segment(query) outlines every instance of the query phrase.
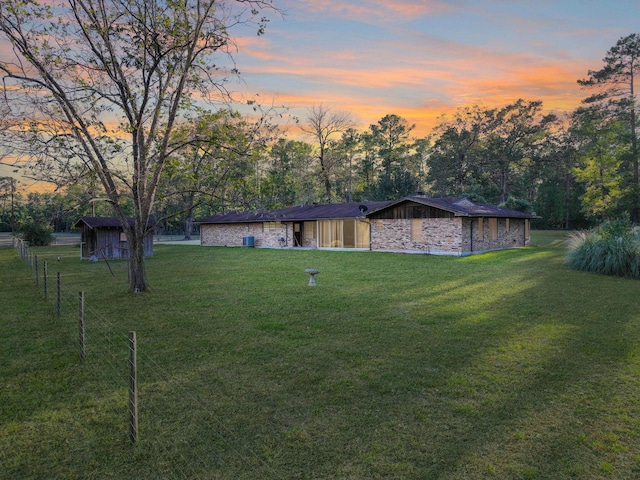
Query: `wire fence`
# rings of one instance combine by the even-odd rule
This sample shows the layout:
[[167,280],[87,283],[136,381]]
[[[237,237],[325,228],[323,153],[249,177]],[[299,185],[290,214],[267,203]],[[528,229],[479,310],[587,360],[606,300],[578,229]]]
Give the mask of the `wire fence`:
[[[176,372],[168,372],[161,361],[137,346],[145,342],[133,331],[124,331],[94,308],[84,292],[75,290],[67,285],[63,276],[44,259],[40,259],[24,242],[17,238],[12,241],[20,258],[32,272],[35,288],[41,290],[44,301],[51,305],[62,326],[77,343],[68,347],[76,350],[84,365],[90,365],[90,373],[85,386],[93,397],[102,399],[98,407],[105,410],[98,417],[108,417],[99,428],[107,428],[106,435],[112,435],[114,448],[112,454],[124,462],[138,455],[154,458],[154,471],[148,474],[155,478],[234,478],[228,474],[217,475],[216,472],[243,472],[243,478],[277,478],[264,456],[254,449],[267,449],[259,446],[251,447],[245,439],[237,435],[215,411],[198,390],[187,380],[176,380]],[[222,446],[226,453],[220,456],[216,450]],[[95,420],[87,418],[88,427],[95,424]]]

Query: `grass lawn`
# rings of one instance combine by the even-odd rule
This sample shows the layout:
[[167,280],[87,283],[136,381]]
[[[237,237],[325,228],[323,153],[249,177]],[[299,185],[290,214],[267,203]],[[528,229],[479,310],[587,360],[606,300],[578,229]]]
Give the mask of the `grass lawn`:
[[[563,267],[563,232],[533,232],[532,247],[461,258],[362,252],[337,252],[157,245],[147,265],[153,292],[136,296],[127,293],[126,262],[98,263],[80,262],[78,248],[64,245],[33,249],[41,261],[46,258],[50,277],[62,272],[62,315],[56,316],[53,279],[49,279],[50,298],[44,299],[43,286],[11,247],[0,250],[0,478],[129,479],[403,479],[640,479],[640,282],[573,271]],[[140,440],[130,445],[127,422],[127,333],[137,331],[140,398]],[[77,293],[85,291],[87,359],[78,358]],[[306,267],[319,269],[316,287],[309,287]]]

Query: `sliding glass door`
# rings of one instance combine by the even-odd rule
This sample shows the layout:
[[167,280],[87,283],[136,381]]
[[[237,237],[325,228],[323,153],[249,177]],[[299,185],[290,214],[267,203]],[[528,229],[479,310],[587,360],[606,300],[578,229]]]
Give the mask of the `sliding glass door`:
[[369,224],[355,219],[346,219],[344,220],[318,220],[318,246],[321,248],[369,248]]

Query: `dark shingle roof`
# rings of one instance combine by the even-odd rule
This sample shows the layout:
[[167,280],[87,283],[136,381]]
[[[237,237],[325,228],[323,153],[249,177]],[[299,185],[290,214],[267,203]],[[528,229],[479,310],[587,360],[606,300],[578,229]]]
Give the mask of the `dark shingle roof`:
[[314,204],[298,207],[292,207],[276,211],[276,218],[281,221],[327,219],[334,219],[364,217],[370,211],[378,209],[390,203],[389,201],[380,201],[376,202],[364,202],[336,204]]
[[[417,196],[415,197],[408,197],[395,201],[360,202],[336,204],[312,204],[285,208],[273,211],[253,213],[249,212],[237,212],[214,215],[197,220],[196,223],[203,224],[220,224],[266,222],[271,221],[299,221],[325,219],[338,219],[362,217],[381,210],[409,201],[426,205],[453,213],[456,216],[479,217],[528,218],[540,218],[535,215],[492,205],[475,203],[463,197],[432,198]],[[363,213],[362,206],[366,207]]]
[[[121,224],[120,220],[116,217],[94,217],[84,216],[77,220],[74,226],[77,227],[82,223],[86,224],[90,228],[120,228]],[[135,224],[135,219],[131,218],[128,218],[129,224],[133,227]]]
[[[214,215],[197,220],[196,223],[207,224],[247,223],[273,221],[299,221],[323,219],[334,219],[362,217],[368,212],[379,208],[391,202],[385,201],[383,202],[360,202],[337,204],[312,204],[285,208],[273,211],[256,213],[244,212],[236,212],[225,214]],[[366,207],[365,213],[361,209],[362,206]]]
[[464,197],[455,197],[433,198],[418,196],[408,197],[387,204],[375,211],[378,211],[409,201],[429,206],[450,212],[456,216],[479,217],[521,218],[529,218],[527,219],[541,218],[536,215],[488,204],[476,203]]
[[120,220],[116,217],[90,217],[86,216],[78,219],[74,225],[76,227],[77,227],[84,223],[86,225],[90,228],[103,227],[120,227],[121,225]]
[[255,213],[247,212],[233,212],[225,214],[219,214],[206,217],[196,220],[195,223],[203,224],[217,224],[240,223],[248,223],[268,221],[276,221],[272,212]]

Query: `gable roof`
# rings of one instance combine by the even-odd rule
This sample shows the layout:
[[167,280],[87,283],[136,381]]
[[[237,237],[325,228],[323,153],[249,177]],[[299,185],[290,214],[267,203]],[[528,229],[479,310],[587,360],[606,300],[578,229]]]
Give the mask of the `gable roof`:
[[395,201],[358,202],[337,204],[312,204],[256,213],[246,212],[235,212],[210,216],[194,221],[199,224],[233,224],[277,221],[281,222],[300,221],[307,221],[323,219],[338,219],[367,217],[376,212],[410,201],[446,211],[451,212],[456,216],[477,217],[526,218],[530,219],[541,218],[536,215],[487,204],[475,203],[464,197],[455,197],[433,198],[417,196],[403,198]]
[[[121,227],[120,220],[116,217],[95,217],[83,216],[77,220],[74,226],[77,227],[84,224],[91,229],[99,227],[108,228],[117,228]],[[133,219],[129,219],[129,223],[132,224]]]
[[532,214],[488,204],[476,203],[465,197],[454,197],[432,198],[421,196],[413,196],[411,197],[406,197],[388,204],[368,213],[367,216],[371,214],[409,201],[413,202],[450,212],[455,216],[476,217],[524,218],[525,219],[531,219],[540,218],[538,215]]
[[[96,217],[84,216],[79,218],[74,225],[74,227],[78,227],[82,224],[84,224],[91,229],[96,228],[121,228],[121,223],[118,217]],[[128,217],[127,219],[131,227],[135,226],[135,218]],[[148,225],[151,226],[154,224],[150,218]]]

